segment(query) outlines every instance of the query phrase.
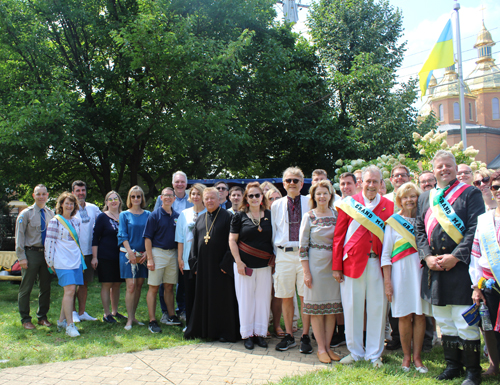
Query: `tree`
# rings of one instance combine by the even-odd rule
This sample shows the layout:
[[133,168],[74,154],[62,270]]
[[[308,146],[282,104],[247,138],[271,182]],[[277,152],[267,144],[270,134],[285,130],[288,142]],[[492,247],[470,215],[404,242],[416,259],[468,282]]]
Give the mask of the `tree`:
[[[272,0],[221,1],[141,0],[32,1],[4,0],[0,6],[0,91],[0,153],[5,160],[1,167],[12,182],[31,184],[41,180],[56,190],[68,189],[72,179],[86,179],[96,186],[93,195],[96,199],[112,189],[124,192],[133,184],[145,185],[147,197],[156,196],[160,187],[170,182],[170,175],[180,168],[193,178],[215,177],[227,174],[275,175],[273,168],[297,158],[314,159],[303,150],[313,151],[314,131],[324,125],[326,104],[322,99],[326,91],[319,63],[312,49],[291,32],[291,26],[276,24]],[[331,138],[324,132],[325,146],[331,144]]]
[[399,43],[402,33],[402,15],[385,1],[363,0],[321,0],[312,6],[308,22],[312,37],[323,63],[327,66],[329,83],[331,90],[331,102],[339,130],[342,134],[344,150],[343,156],[348,158],[363,157],[372,158],[387,152],[402,153],[414,153],[411,134],[417,130],[417,111],[412,105],[416,97],[415,80],[410,79],[405,85],[396,82],[396,70],[401,65],[406,43]]

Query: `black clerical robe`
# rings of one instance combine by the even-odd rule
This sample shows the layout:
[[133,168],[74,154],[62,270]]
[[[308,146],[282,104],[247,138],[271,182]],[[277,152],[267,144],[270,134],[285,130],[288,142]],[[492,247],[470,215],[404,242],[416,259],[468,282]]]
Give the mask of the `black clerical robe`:
[[[185,334],[185,338],[202,338],[214,340],[223,339],[234,342],[240,339],[238,308],[233,277],[221,271],[221,263],[226,253],[229,249],[228,241],[230,229],[231,214],[220,208],[211,213],[206,212],[198,218],[193,231],[193,242],[189,263],[192,273],[196,271],[196,284],[194,304]],[[207,243],[205,237],[215,219],[215,222],[209,234],[210,238]]]

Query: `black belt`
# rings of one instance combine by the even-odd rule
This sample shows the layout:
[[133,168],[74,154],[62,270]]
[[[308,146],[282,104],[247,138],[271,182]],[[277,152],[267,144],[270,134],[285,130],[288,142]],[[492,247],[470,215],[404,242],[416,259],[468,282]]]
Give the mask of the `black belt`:
[[44,247],[25,247],[25,250],[35,251],[40,252],[44,252]]
[[281,249],[285,252],[294,252],[299,250],[299,247],[288,247],[278,246],[279,249]]
[[367,254],[369,257],[370,258],[376,258],[380,257],[376,254],[377,253],[371,252]]

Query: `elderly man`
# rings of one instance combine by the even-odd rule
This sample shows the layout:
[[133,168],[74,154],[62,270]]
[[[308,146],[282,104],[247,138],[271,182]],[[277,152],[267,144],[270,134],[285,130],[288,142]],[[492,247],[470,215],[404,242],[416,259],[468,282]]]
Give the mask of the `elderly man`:
[[[192,203],[188,201],[188,194],[186,193],[187,183],[187,176],[184,172],[180,171],[176,171],[172,177],[172,185],[174,189],[175,197],[172,207],[179,214],[187,208],[193,207]],[[163,205],[162,198],[161,200],[162,195],[159,195],[155,204],[154,211]]]
[[231,267],[235,263],[229,251],[229,234],[232,215],[220,207],[219,192],[211,186],[203,191],[203,201],[207,211],[198,217],[193,230],[193,240],[189,262],[191,273],[196,275],[196,284],[194,304],[185,334],[185,338],[206,338],[223,342],[229,341],[234,342],[241,338],[240,332],[238,308],[235,289],[234,277],[222,269],[221,265],[227,268],[225,263],[228,255]]
[[473,183],[473,173],[471,167],[465,164],[459,164],[457,170],[457,179],[461,182],[470,185],[474,184]]
[[[303,186],[304,174],[298,167],[288,167],[283,174],[283,184],[288,195],[275,201],[271,208],[271,212],[273,232],[273,240],[276,258],[276,265],[274,279],[275,298],[282,298],[282,310],[286,331],[285,337],[276,346],[276,350],[285,351],[297,345],[292,332],[294,307],[293,300],[297,290],[302,304],[303,303],[304,281],[304,276],[299,257],[299,233],[302,216],[309,210],[307,197],[299,194]],[[303,314],[303,334],[301,338],[300,352],[306,354],[313,352],[308,332],[310,327],[310,316]]]
[[73,322],[88,321],[96,321],[97,318],[90,316],[86,311],[86,305],[88,290],[88,284],[94,280],[94,269],[91,264],[92,258],[92,243],[93,231],[96,218],[101,212],[97,206],[85,201],[87,196],[86,183],[80,180],[72,182],[72,192],[78,200],[79,205],[79,209],[76,215],[81,221],[79,240],[81,250],[84,256],[87,267],[83,275],[84,281],[84,285],[78,287],[76,295],[79,305],[79,312],[73,311]]
[[[381,268],[380,259],[384,234],[385,222],[394,212],[394,203],[378,194],[382,178],[381,170],[375,166],[368,166],[363,173],[363,192],[344,199],[338,209],[338,217],[333,239],[332,266],[334,278],[340,283],[345,322],[345,330],[347,346],[350,354],[342,359],[340,363],[349,364],[362,359],[372,362],[374,367],[382,366],[381,356],[384,349],[384,332],[387,307],[387,301],[384,294],[384,286]],[[367,316],[366,323],[366,344],[363,348],[363,326],[365,303]]]
[[244,189],[240,186],[233,186],[229,191],[229,199],[231,202],[231,206],[232,207],[227,210],[233,214],[238,210],[239,206],[241,203],[244,193]]
[[21,267],[22,279],[19,289],[18,300],[19,313],[20,313],[22,326],[28,330],[36,329],[31,321],[30,310],[30,295],[37,277],[39,280],[39,304],[37,313],[38,325],[51,327],[51,324],[46,317],[50,306],[51,275],[47,268],[44,256],[44,245],[47,228],[47,225],[54,216],[54,212],[45,206],[49,195],[45,186],[39,183],[34,189],[33,196],[35,203],[24,210],[18,217],[16,223],[15,241],[17,258]]
[[232,206],[232,202],[227,199],[228,197],[229,191],[229,187],[227,183],[223,181],[219,181],[213,186],[218,190],[219,194],[220,206],[224,209],[229,210]]
[[174,305],[174,286],[178,280],[177,244],[175,241],[175,233],[177,220],[179,215],[172,207],[175,197],[174,190],[169,187],[162,190],[162,198],[163,204],[160,208],[153,211],[148,218],[144,230],[145,246],[147,257],[147,266],[149,271],[148,278],[149,289],[147,295],[147,304],[150,320],[148,328],[153,333],[160,333],[161,329],[156,320],[156,296],[161,283],[163,285],[164,297],[167,307],[167,311],[169,316],[165,323],[168,325],[180,325],[181,323],[175,314]]
[[426,170],[425,170],[420,174],[419,179],[419,186],[422,190],[423,191],[427,191],[435,187],[435,186],[437,182],[432,171]]
[[417,210],[416,229],[416,239],[419,255],[424,266],[422,277],[421,294],[423,299],[431,303],[434,317],[441,330],[445,359],[448,367],[436,379],[447,380],[461,376],[465,365],[467,371],[465,384],[479,384],[481,380],[480,351],[480,335],[478,326],[469,326],[461,315],[473,304],[469,266],[472,246],[477,223],[477,217],[485,211],[482,195],[479,190],[457,180],[457,167],[453,154],[440,149],[435,155],[433,161],[434,174],[437,181],[437,188],[425,192],[419,197]]
[[[188,201],[188,194],[186,193],[187,183],[187,175],[182,171],[176,171],[172,176],[172,184],[174,191],[175,198],[172,204],[172,209],[179,214],[184,210],[188,208],[193,207],[193,203]],[[176,297],[177,307],[176,312],[181,319],[185,320],[185,296],[184,281],[182,279],[178,281],[176,293]],[[165,324],[169,324],[169,313],[164,298],[164,288],[162,283],[159,288],[159,298],[162,315],[160,322]],[[163,205],[162,196],[161,194],[157,199],[154,209],[155,211]]]

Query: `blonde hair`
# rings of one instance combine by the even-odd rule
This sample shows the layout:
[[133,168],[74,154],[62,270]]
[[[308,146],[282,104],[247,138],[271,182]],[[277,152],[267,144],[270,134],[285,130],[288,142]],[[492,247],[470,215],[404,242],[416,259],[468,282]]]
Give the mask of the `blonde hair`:
[[394,203],[395,201],[396,206],[401,207],[401,198],[407,193],[412,190],[415,190],[417,197],[421,195],[422,191],[415,183],[411,182],[407,182],[405,183],[399,187],[394,198]]
[[272,188],[268,190],[265,194],[268,205],[268,207],[266,208],[270,209],[271,205],[272,204],[270,200],[272,194],[273,195],[274,193],[278,193],[281,198],[282,196],[282,195],[280,191],[275,187],[273,186]]
[[204,190],[208,187],[206,185],[199,183],[195,183],[191,188],[188,197],[188,202],[192,203],[191,196],[192,191],[193,193],[193,189],[199,192],[199,193],[203,198],[203,194]]
[[494,172],[485,168],[480,168],[474,172],[474,176],[477,175],[479,175],[484,178],[485,177],[490,177],[493,173]]
[[122,211],[122,207],[123,203],[121,196],[115,191],[113,190],[109,192],[108,192],[105,197],[105,203],[103,208],[103,212],[108,210],[109,209],[108,205],[108,201],[109,197],[113,194],[116,194],[120,203],[118,209],[120,213]]
[[203,190],[203,199],[207,194],[212,193],[216,193],[218,199],[220,198],[219,191],[214,187],[208,187]]
[[140,191],[141,195],[141,202],[140,207],[144,209],[146,206],[145,197],[143,189],[139,186],[138,185],[131,187],[128,193],[126,204],[127,208],[131,208],[132,207],[131,194],[134,191]]
[[320,181],[314,185],[312,185],[309,191],[310,195],[309,205],[311,209],[313,209],[317,207],[317,203],[314,198],[315,197],[315,193],[318,187],[322,187],[327,188],[331,196],[329,201],[328,203],[328,207],[331,207],[333,201],[335,197],[335,193],[334,193],[332,184],[327,180],[322,180]]

